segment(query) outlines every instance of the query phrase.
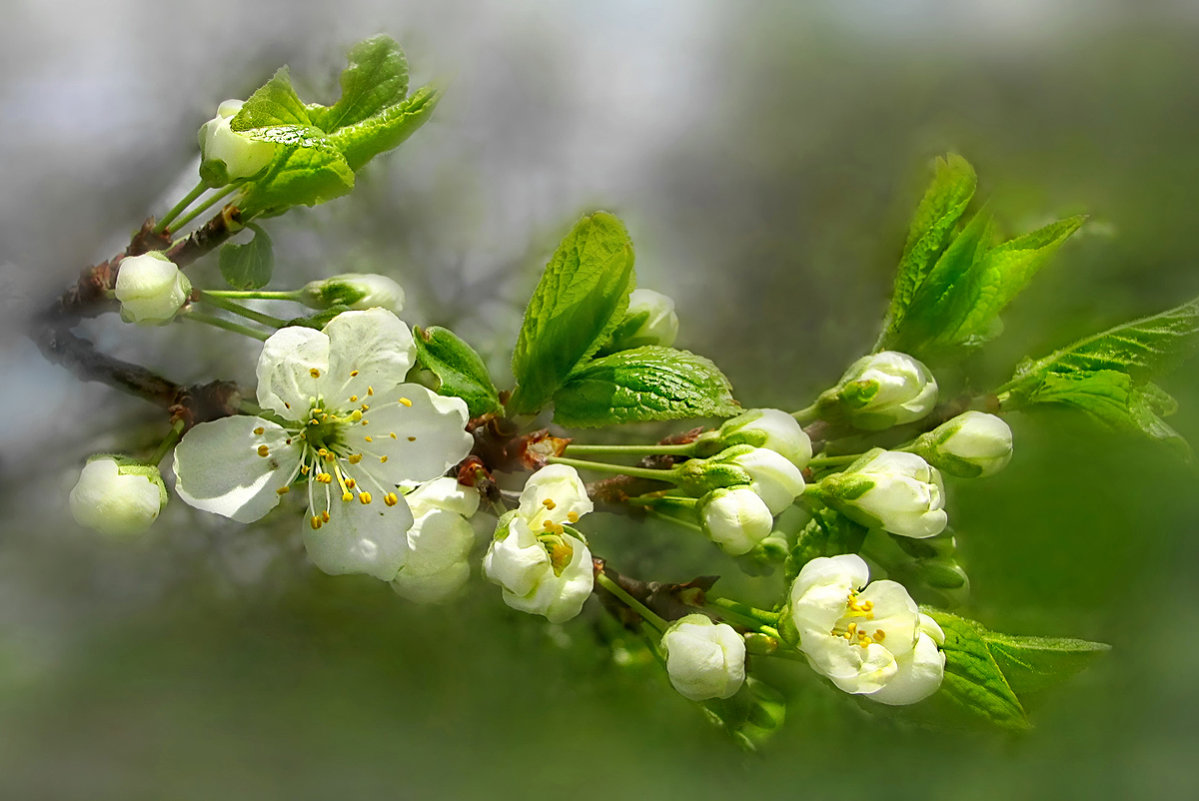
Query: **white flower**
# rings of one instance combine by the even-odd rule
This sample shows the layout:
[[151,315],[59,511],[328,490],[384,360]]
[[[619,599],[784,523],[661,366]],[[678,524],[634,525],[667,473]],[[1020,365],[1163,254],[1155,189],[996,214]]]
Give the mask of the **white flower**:
[[947,516],[944,510],[944,485],[940,473],[917,454],[882,450],[877,447],[862,456],[841,473],[830,476],[820,483],[822,499],[848,517],[868,527],[880,527],[892,533],[914,538],[931,537],[941,532],[947,524]]
[[594,508],[581,479],[573,468],[561,465],[549,465],[533,474],[522,492],[518,508],[500,518],[495,536],[483,561],[484,572],[490,580],[502,587],[504,602],[517,610],[544,615],[550,622],[561,623],[576,616],[594,587],[592,558],[586,543],[564,529]]
[[394,491],[398,483],[434,479],[469,454],[473,439],[466,433],[467,409],[461,399],[441,397],[418,385],[402,383],[414,360],[415,346],[408,327],[387,310],[377,309],[342,313],[320,331],[303,327],[282,328],[266,341],[257,366],[257,401],[270,417],[236,416],[196,425],[175,450],[176,491],[190,505],[244,522],[256,521],[274,507],[298,479],[306,489],[310,513],[302,532],[310,559],[327,574],[366,573],[390,582],[404,564],[409,547],[405,533],[414,521],[407,502]]
[[140,464],[108,456],[98,456],[90,459],[83,468],[78,481],[69,494],[69,507],[72,515],[79,524],[111,535],[132,535],[146,530],[156,519],[167,500],[166,490],[157,468],[151,465]]
[[324,309],[341,303],[352,309],[361,310],[376,307],[387,309],[398,314],[402,309],[405,298],[404,290],[397,282],[383,275],[347,273],[306,284],[301,290],[303,302],[310,307]]
[[771,450],[785,457],[800,469],[806,467],[812,456],[812,448],[810,438],[791,414],[777,409],[753,409],[724,422],[717,431],[700,437],[704,439],[710,436],[724,446],[744,444]]
[[161,252],[155,252],[123,258],[119,264],[115,288],[115,296],[121,303],[121,316],[124,321],[145,325],[157,325],[169,322],[187,301],[192,289],[189,279],[170,261]]
[[613,345],[610,349],[621,350],[649,345],[672,346],[678,336],[679,322],[673,299],[666,295],[652,290],[637,288],[629,294],[629,304],[622,322],[612,337]]
[[745,680],[745,662],[746,650],[743,638],[730,626],[724,623],[716,624],[704,614],[690,614],[674,622],[662,636],[661,647],[665,655],[668,676],[675,689],[686,698],[696,701],[718,698],[729,698],[739,690]]
[[931,371],[921,362],[906,354],[893,351],[885,351],[861,358],[853,363],[832,392],[853,425],[864,430],[880,430],[918,420],[927,415],[936,404],[938,388]]
[[1005,467],[1011,459],[1013,448],[1012,433],[1006,422],[994,415],[976,411],[966,411],[921,437],[917,445],[919,452],[929,461],[944,471],[963,477],[979,477],[992,475]]
[[773,526],[773,517],[770,510],[760,496],[746,485],[729,488],[719,488],[705,495],[700,501],[697,508],[701,524],[706,535],[727,553],[734,556],[745,554],[771,533]]
[[479,492],[461,486],[454,478],[442,477],[422,484],[404,497],[415,520],[407,532],[408,554],[405,563],[392,582],[392,587],[401,596],[420,603],[436,603],[448,599],[464,585],[470,574],[467,558],[474,544],[474,530],[468,520],[477,510],[479,503]]
[[800,636],[800,647],[814,669],[834,682],[841,690],[890,705],[912,704],[934,693],[941,684],[946,656],[937,647],[944,642],[944,634],[934,620],[921,612],[902,585],[885,579],[868,584],[869,572],[866,563],[856,554],[814,558],[802,568],[791,589],[791,614]]
[[[268,165],[275,155],[277,146],[274,142],[255,140],[244,133],[232,131],[231,122],[245,104],[239,100],[227,100],[218,105],[217,115],[200,127],[198,137],[202,157],[201,174],[207,177],[215,172],[215,176],[208,183],[212,186],[221,186],[231,181],[254,176]],[[221,169],[213,169],[218,162],[223,166],[223,181]]]
[[731,458],[722,458],[723,463],[737,465],[750,476],[750,488],[762,498],[772,515],[777,515],[792,505],[805,489],[805,484],[801,470],[787,458],[771,449],[741,446]]

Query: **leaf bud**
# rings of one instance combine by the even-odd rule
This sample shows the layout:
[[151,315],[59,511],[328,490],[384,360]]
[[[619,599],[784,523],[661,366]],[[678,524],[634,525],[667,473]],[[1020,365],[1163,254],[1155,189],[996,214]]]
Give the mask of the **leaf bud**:
[[114,296],[121,302],[121,315],[123,320],[141,325],[160,325],[171,321],[182,306],[187,302],[192,288],[189,279],[163,253],[155,251],[122,259],[119,264]]

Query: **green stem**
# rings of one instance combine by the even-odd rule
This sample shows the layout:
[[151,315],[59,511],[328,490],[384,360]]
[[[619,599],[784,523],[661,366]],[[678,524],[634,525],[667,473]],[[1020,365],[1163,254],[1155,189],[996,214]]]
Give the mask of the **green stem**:
[[207,291],[199,290],[199,296],[200,300],[222,309],[277,329],[287,326],[287,321],[248,308]]
[[652,469],[573,459],[564,457],[549,457],[546,462],[567,465],[579,469],[618,474],[647,479],[666,482],[673,482],[677,473],[677,469]]
[[696,447],[696,442],[680,444],[653,444],[635,445],[579,444],[571,443],[566,448],[566,452],[581,455],[601,455],[605,454],[624,455],[675,455],[690,456],[694,454]]
[[161,233],[167,229],[171,222],[202,194],[207,190],[206,183],[202,180],[173,207],[158,222],[153,229],[153,233]]
[[177,231],[182,229],[194,219],[205,212],[212,206],[240,189],[240,185],[232,185],[222,192],[218,192],[190,212],[182,219],[176,222],[172,230]]
[[175,422],[167,436],[159,446],[151,458],[150,464],[154,465],[158,465],[162,460],[170,449],[181,439],[185,422],[181,419]]
[[852,454],[850,455],[844,455],[824,457],[815,457],[809,461],[808,466],[814,469],[819,469],[827,467],[832,467],[850,464],[861,456],[861,454]]
[[664,632],[669,627],[669,623],[651,610],[631,595],[625,589],[601,572],[596,578],[596,582],[610,593],[614,595],[636,612],[660,632]]
[[231,299],[251,299],[299,301],[304,297],[302,290],[286,291],[244,290],[203,290],[205,295]]
[[228,320],[192,310],[179,314],[182,319],[204,323],[219,328],[241,334],[264,342],[269,336],[268,334]]
[[725,613],[751,623],[754,629],[764,626],[776,627],[780,618],[780,614],[756,608],[740,602],[720,597],[708,597],[706,605],[717,608],[723,616]]
[[819,403],[817,402],[809,406],[792,413],[792,416],[802,425],[806,425],[819,419]]
[[649,515],[657,519],[668,521],[688,530],[704,534],[703,528],[698,524],[652,508],[648,508],[647,511]]

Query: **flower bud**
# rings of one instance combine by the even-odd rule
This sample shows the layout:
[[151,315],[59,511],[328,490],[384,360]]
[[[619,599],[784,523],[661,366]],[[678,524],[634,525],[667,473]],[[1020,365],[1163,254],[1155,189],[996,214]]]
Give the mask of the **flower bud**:
[[119,536],[138,534],[150,527],[167,501],[167,492],[157,467],[110,456],[97,456],[90,459],[82,470],[78,481],[69,496],[69,509],[78,523],[106,534]]
[[396,313],[401,312],[405,298],[404,290],[397,282],[383,275],[347,273],[308,283],[302,289],[302,302],[312,308],[325,309],[339,304],[357,310],[379,307]]
[[711,450],[742,444],[768,449],[780,454],[802,470],[812,458],[812,448],[810,438],[792,415],[778,409],[754,409],[725,421],[718,430],[700,436],[701,441],[708,441],[717,446]]
[[586,544],[568,532],[534,534],[525,518],[517,511],[501,517],[496,535],[483,561],[484,572],[491,581],[501,586],[505,603],[517,610],[545,616],[551,623],[562,623],[578,615],[592,590],[594,579],[592,557]]
[[966,411],[919,438],[916,448],[919,453],[935,466],[953,475],[964,477],[981,477],[991,475],[1001,470],[1011,459],[1013,447],[1011,430],[1002,419],[994,415],[976,411]]
[[277,144],[273,142],[256,140],[243,133],[232,131],[231,123],[244,104],[241,100],[226,100],[219,105],[216,116],[201,126],[198,137],[201,154],[200,175],[210,187],[224,186],[232,181],[256,175],[268,165],[275,155]]
[[143,325],[156,325],[168,323],[187,301],[191,291],[191,283],[175,264],[167,259],[162,253],[156,251],[122,259],[119,264],[114,296],[121,302],[121,315],[123,320]]
[[419,603],[437,603],[450,599],[466,582],[471,572],[467,559],[475,541],[473,528],[467,518],[474,514],[479,504],[479,493],[463,487],[453,478],[441,477],[425,483],[404,497],[415,520],[407,533],[408,552],[405,563],[392,582],[393,589],[401,596]]
[[693,701],[729,698],[740,689],[745,679],[745,662],[746,650],[743,638],[730,626],[724,623],[715,623],[704,614],[692,614],[679,619],[668,628],[661,639],[661,648],[665,655],[668,675],[671,683],[680,694]]
[[740,446],[745,449],[725,461],[742,469],[750,476],[750,488],[760,496],[773,515],[783,512],[804,492],[805,484],[802,473],[796,465],[780,454],[770,449]]
[[844,472],[832,475],[822,481],[819,486],[821,499],[856,522],[868,527],[880,527],[892,533],[915,538],[929,537],[940,533],[948,523],[944,508],[944,487],[940,473],[917,454],[881,450],[877,448],[868,452],[849,466]]
[[837,386],[822,395],[821,402],[823,407],[834,406],[855,427],[866,430],[881,430],[921,419],[933,409],[937,400],[937,384],[930,370],[921,362],[906,354],[893,351],[885,351],[861,358],[852,364]]
[[771,534],[773,523],[771,511],[759,495],[747,486],[728,488],[719,488],[705,495],[700,501],[697,508],[702,527],[706,535],[727,553],[735,556],[747,553],[759,542]]
[[609,352],[650,345],[672,346],[677,337],[679,324],[674,302],[669,296],[652,290],[638,288],[630,293],[629,304],[624,317],[613,334],[605,350]]

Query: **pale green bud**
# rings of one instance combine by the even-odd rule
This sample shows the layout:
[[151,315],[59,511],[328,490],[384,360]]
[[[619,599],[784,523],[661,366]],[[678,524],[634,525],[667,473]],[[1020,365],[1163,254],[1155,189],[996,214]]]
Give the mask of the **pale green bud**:
[[244,133],[232,131],[231,123],[244,104],[241,100],[226,100],[219,105],[216,116],[201,126],[198,135],[201,157],[200,175],[210,187],[219,187],[238,179],[251,177],[263,170],[274,157],[278,145],[274,142],[255,140]]
[[343,305],[356,310],[378,307],[397,313],[402,310],[405,298],[404,290],[398,283],[388,277],[376,274],[365,274],[347,273],[308,283],[302,289],[302,302],[312,308],[324,309],[337,305]]
[[82,470],[78,481],[70,493],[68,501],[71,514],[79,524],[110,535],[123,536],[138,534],[149,528],[167,502],[167,491],[157,467],[114,456],[95,456],[90,459]]
[[700,499],[697,509],[702,527],[707,536],[727,553],[734,556],[747,553],[762,540],[770,535],[773,527],[773,518],[770,510],[760,496],[747,486],[727,488],[717,488]]
[[692,614],[675,621],[662,636],[661,649],[665,656],[668,675],[672,685],[682,696],[695,701],[731,697],[740,689],[745,680],[745,660],[746,650],[743,637],[727,624],[714,622],[704,614]]
[[852,364],[836,387],[823,394],[820,401],[822,407],[833,415],[842,414],[855,427],[865,430],[881,430],[921,419],[933,409],[937,401],[937,384],[930,370],[921,362],[906,354],[893,351],[884,351],[861,358]]
[[159,251],[123,258],[119,264],[114,296],[121,302],[121,315],[123,320],[141,325],[160,325],[171,321],[179,310],[187,301],[191,292],[191,283],[175,264]]
[[947,524],[947,516],[944,510],[944,485],[939,472],[918,455],[904,452],[886,451],[876,448],[863,455],[843,472],[825,478],[819,485],[821,499],[851,519],[870,528],[880,527],[892,533],[915,538],[931,537],[941,532]]
[[786,458],[802,470],[812,458],[812,448],[810,438],[791,414],[777,409],[754,409],[725,421],[717,430],[701,435],[698,440],[703,448],[712,452],[729,446],[741,444],[772,450]]
[[614,332],[605,350],[609,352],[650,345],[672,346],[677,337],[679,325],[674,302],[669,296],[652,290],[637,288],[630,293],[629,304],[624,317]]
[[1007,465],[1011,458],[1013,450],[1012,433],[1005,421],[995,415],[968,410],[921,437],[917,443],[916,450],[932,464],[950,474],[965,477],[979,477],[993,475]]

